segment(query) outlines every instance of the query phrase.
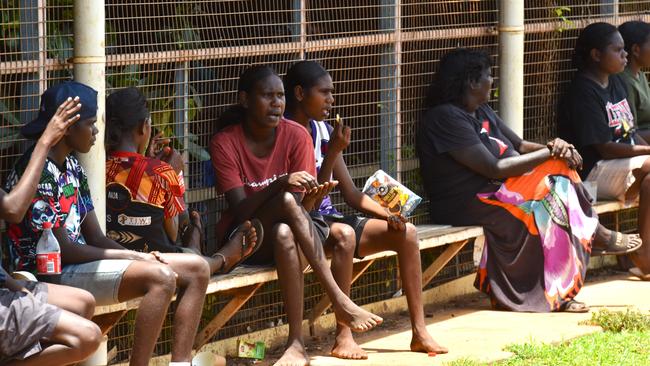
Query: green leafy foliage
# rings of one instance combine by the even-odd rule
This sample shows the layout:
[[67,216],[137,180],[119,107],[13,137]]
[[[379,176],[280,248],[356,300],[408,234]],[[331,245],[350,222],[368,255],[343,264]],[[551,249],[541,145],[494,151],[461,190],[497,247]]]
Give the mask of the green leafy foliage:
[[558,7],[554,9],[553,10],[556,16],[560,19],[562,23],[556,30],[561,33],[562,32],[567,29],[571,29],[573,26],[573,22],[567,18],[567,13],[571,12],[571,8],[563,6],[562,7]]

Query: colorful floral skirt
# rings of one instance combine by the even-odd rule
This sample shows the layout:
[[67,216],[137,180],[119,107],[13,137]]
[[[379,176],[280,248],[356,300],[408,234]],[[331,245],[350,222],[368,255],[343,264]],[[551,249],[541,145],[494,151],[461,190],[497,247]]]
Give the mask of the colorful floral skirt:
[[546,312],[557,310],[577,295],[584,282],[593,237],[598,225],[598,218],[591,206],[590,199],[577,173],[560,160],[549,160],[524,175],[507,179],[503,184],[485,192],[479,193],[464,213],[463,224],[482,225],[485,233],[485,244],[480,262],[475,287],[490,295],[494,307],[517,311]]

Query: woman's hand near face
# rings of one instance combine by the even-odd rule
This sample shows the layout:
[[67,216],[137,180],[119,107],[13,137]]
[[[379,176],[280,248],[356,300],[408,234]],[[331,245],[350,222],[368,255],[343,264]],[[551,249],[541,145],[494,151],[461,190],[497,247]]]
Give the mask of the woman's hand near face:
[[158,159],[170,164],[176,173],[179,174],[184,170],[184,162],[182,157],[178,151],[168,146],[165,146],[159,155]]
[[58,107],[54,115],[50,120],[40,138],[38,139],[48,147],[52,147],[58,143],[64,135],[68,128],[69,127],[80,119],[80,115],[77,113],[81,110],[81,105],[79,97],[69,98]]
[[350,143],[351,139],[351,131],[350,127],[344,125],[343,122],[337,114],[334,126],[329,143],[329,149],[334,152],[337,153],[344,151]]
[[164,137],[163,132],[159,131],[154,135],[151,136],[146,153],[146,157],[155,158],[160,160],[164,153],[164,148],[168,146],[171,142],[169,138]]

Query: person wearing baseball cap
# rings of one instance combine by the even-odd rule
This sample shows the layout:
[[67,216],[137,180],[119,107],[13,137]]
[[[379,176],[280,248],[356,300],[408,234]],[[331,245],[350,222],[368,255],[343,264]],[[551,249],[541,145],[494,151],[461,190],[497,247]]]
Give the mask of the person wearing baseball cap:
[[[35,195],[24,219],[19,223],[10,225],[8,230],[10,242],[18,270],[35,271],[35,248],[43,230],[43,223],[49,222],[60,245],[63,264],[60,284],[84,289],[94,296],[98,305],[107,305],[142,297],[140,307],[136,316],[135,337],[130,361],[130,365],[147,365],[152,353],[178,281],[179,293],[177,300],[178,304],[175,319],[183,318],[184,322],[193,323],[192,318],[200,318],[205,293],[209,279],[209,266],[203,259],[194,255],[195,261],[189,259],[182,263],[194,274],[191,281],[176,274],[163,255],[157,252],[145,253],[128,250],[105,236],[100,227],[92,202],[86,173],[73,153],[87,153],[96,142],[97,92],[88,86],[74,81],[69,81],[50,87],[42,96],[38,117],[23,127],[21,131],[27,138],[34,138],[40,135],[48,125],[48,118],[55,113],[57,103],[71,97],[78,97],[80,105],[79,119],[50,151]],[[175,322],[172,361],[188,363],[195,332],[189,331]],[[32,150],[28,150],[19,160],[10,174],[7,188],[12,189],[18,178],[24,174],[24,169],[32,154]],[[179,355],[179,350],[190,349],[187,355]]]
[[41,135],[57,111],[58,107],[69,99],[76,98],[80,107],[77,120],[86,120],[92,118],[96,118],[97,112],[97,91],[87,85],[74,81],[67,81],[48,88],[42,95],[38,115],[34,120],[24,125],[21,129],[21,134],[28,139],[36,139]]
[[[0,265],[0,364],[24,361],[29,363],[55,365],[65,365],[81,361],[93,353],[99,345],[101,338],[101,330],[90,320],[95,306],[95,301],[91,294],[81,289],[47,283],[17,280],[13,278]],[[79,120],[81,106],[77,97],[67,97],[54,107],[54,112],[49,115],[44,128],[39,133],[40,137],[35,144],[28,164],[22,177],[15,185],[10,194],[0,189],[0,218],[12,222],[20,222],[29,208],[50,149],[58,143],[70,126]],[[57,296],[49,296],[55,292]]]

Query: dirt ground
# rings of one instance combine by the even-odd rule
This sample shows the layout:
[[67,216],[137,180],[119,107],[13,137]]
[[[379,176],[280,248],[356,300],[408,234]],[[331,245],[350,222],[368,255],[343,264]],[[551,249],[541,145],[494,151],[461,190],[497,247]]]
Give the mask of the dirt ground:
[[[382,325],[369,332],[356,335],[355,339],[369,353],[369,361],[350,361],[337,359],[328,355],[333,343],[333,332],[323,337],[306,337],[305,341],[312,365],[403,365],[440,364],[464,357],[494,360],[506,358],[510,354],[502,350],[504,345],[534,339],[551,342],[557,342],[597,331],[597,327],[577,326],[580,321],[590,318],[590,314],[571,314],[561,313],[539,314],[492,311],[488,298],[484,294],[476,293],[436,306],[425,306],[426,325],[435,340],[450,348],[450,355],[431,356],[409,352],[410,334],[410,323],[407,311],[385,317]],[[621,271],[607,270],[590,273],[588,282],[577,298],[592,306],[592,311],[604,307],[634,306],[640,308],[650,307],[650,282],[635,281]],[[283,347],[267,350],[265,360],[255,362],[244,359],[228,359],[228,365],[246,366],[251,365],[271,365],[282,355]],[[528,327],[517,327],[512,324],[528,324]]]

